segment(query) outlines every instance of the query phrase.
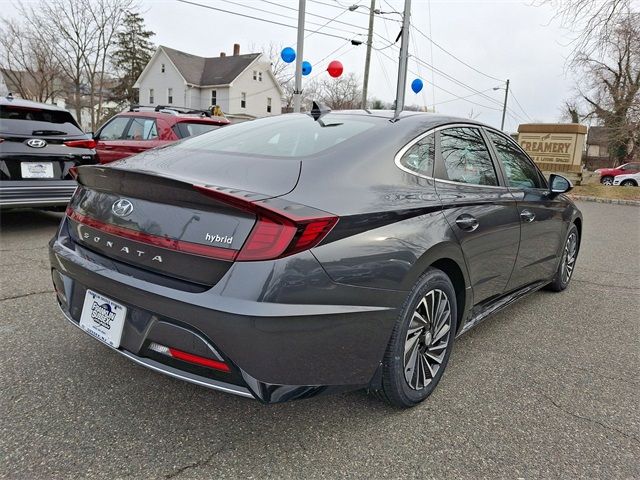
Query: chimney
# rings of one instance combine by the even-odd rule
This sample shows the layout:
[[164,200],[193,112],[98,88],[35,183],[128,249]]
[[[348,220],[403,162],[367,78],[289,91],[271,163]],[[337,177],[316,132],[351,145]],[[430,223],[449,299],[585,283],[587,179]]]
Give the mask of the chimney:
[[224,52],[220,52],[220,57],[226,57],[226,53]]
[[240,44],[236,43],[233,46],[233,55],[236,56],[240,55]]

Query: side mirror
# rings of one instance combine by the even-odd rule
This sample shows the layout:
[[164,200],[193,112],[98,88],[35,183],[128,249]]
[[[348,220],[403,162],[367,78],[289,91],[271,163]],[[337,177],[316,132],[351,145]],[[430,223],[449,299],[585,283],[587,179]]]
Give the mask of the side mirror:
[[573,188],[571,181],[564,177],[560,175],[555,174],[551,174],[549,178],[549,186],[551,194],[558,194],[565,193],[569,191]]

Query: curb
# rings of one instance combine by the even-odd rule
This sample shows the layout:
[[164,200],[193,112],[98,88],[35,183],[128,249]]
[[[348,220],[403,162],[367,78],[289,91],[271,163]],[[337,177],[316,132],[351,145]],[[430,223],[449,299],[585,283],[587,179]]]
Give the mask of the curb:
[[570,198],[575,201],[583,201],[601,203],[623,205],[636,206],[640,206],[640,201],[636,200],[614,199],[598,197],[593,196],[573,195],[569,195]]

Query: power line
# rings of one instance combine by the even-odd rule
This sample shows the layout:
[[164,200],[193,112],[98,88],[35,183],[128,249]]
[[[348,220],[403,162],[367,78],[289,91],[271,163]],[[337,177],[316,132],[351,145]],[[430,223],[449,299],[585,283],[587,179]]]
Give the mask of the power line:
[[[280,22],[274,20],[270,20],[246,14],[235,12],[212,6],[203,4],[188,0],[175,0],[178,2],[225,13],[255,20],[294,29],[298,29],[296,26]],[[329,33],[320,31],[314,32],[324,36],[335,38],[342,40],[351,41],[351,38],[343,37]],[[306,32],[314,31],[305,28]]]
[[[264,3],[270,4],[278,7],[297,12],[298,10],[297,8],[286,5],[269,0],[258,0]],[[337,20],[335,23],[342,24],[354,28],[359,28],[364,30],[368,30],[368,27],[360,26]],[[326,20],[332,20],[331,18],[322,15],[316,14],[309,12],[306,14],[312,16]]]
[[526,112],[520,103],[515,96],[515,95],[511,86],[510,89],[509,93],[520,109],[525,115],[529,120],[529,121],[533,121],[532,117]]
[[411,27],[430,42],[448,55],[455,59],[462,64],[482,75],[493,80],[504,82],[504,80],[485,73],[474,67],[447,50],[432,39],[413,24],[411,24]]
[[[428,10],[428,16],[429,36],[432,37],[432,25],[431,4],[431,0],[427,0]],[[435,65],[435,61],[433,51],[433,42],[430,42],[430,57],[431,63]],[[432,86],[432,93],[434,105],[434,111],[435,109],[435,101],[436,103],[435,95],[435,88],[436,87]],[[434,81],[434,73],[432,69],[431,74],[431,78],[432,84]]]

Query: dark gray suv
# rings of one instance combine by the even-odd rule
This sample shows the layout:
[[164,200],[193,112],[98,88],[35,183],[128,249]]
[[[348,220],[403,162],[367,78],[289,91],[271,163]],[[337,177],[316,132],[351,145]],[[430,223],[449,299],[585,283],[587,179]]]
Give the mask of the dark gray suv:
[[60,307],[70,322],[139,364],[197,384],[270,403],[365,387],[396,406],[409,407],[425,399],[440,381],[456,337],[502,307],[545,286],[556,291],[566,289],[575,266],[582,227],[582,214],[564,194],[572,187],[565,178],[553,175],[549,181],[511,138],[494,129],[474,122],[432,114],[404,113],[397,119],[389,112],[330,112],[315,110],[310,114],[289,114],[231,126],[105,166],[79,168],[79,185],[51,247],[52,275]]
[[95,141],[83,131],[69,112],[54,105],[39,103],[10,97],[0,97],[0,208],[65,206],[76,188],[72,167],[97,163],[95,152]]

